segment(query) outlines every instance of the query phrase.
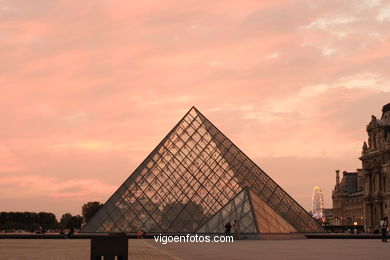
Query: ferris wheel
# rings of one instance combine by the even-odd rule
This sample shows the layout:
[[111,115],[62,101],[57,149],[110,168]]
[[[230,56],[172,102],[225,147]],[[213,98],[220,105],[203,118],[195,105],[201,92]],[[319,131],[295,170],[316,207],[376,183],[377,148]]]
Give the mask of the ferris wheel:
[[315,186],[313,191],[312,200],[312,216],[317,219],[323,219],[324,217],[324,210],[323,195],[321,190],[320,187],[316,186]]

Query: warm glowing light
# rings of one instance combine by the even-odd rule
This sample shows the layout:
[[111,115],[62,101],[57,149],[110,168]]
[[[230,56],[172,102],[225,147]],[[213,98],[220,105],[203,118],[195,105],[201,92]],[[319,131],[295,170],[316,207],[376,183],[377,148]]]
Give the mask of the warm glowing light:
[[[380,114],[380,107],[389,102],[390,74],[381,64],[389,55],[389,33],[386,25],[389,21],[389,1],[322,1],[327,5],[315,4],[311,1],[228,1],[196,1],[196,5],[175,1],[108,1],[88,1],[94,4],[81,4],[77,1],[0,1],[1,30],[0,37],[0,64],[7,64],[0,72],[0,106],[2,119],[0,153],[0,187],[1,211],[54,211],[58,217],[65,213],[80,214],[80,203],[91,199],[103,202],[110,196],[111,190],[96,197],[89,189],[91,180],[103,186],[116,187],[132,172],[192,105],[197,107],[276,180],[308,211],[313,208],[309,190],[318,182],[324,194],[324,203],[329,204],[334,184],[328,173],[341,165],[348,170],[361,167],[357,156],[366,137],[364,126],[369,122],[371,113]],[[61,183],[72,180],[84,183],[77,190],[65,193]],[[42,12],[48,8],[46,2],[50,2],[50,10],[61,10],[61,16]],[[40,181],[28,185],[21,178]],[[284,19],[269,19],[270,15]]]
[[312,200],[312,216],[317,219],[324,219],[324,207],[322,191],[321,191],[320,187],[316,186],[315,186],[313,191]]

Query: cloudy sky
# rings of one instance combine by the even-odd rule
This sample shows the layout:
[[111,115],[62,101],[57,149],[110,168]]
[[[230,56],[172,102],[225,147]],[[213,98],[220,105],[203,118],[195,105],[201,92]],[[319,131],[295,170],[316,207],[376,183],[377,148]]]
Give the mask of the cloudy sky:
[[59,217],[64,213],[80,214],[82,203],[95,200],[105,202],[111,194],[134,170],[191,106],[195,106],[304,207],[310,210],[312,189],[316,184],[323,189],[326,207],[331,207],[331,191],[335,182],[335,169],[352,171],[362,166],[358,159],[363,141],[367,138],[365,128],[373,113],[380,118],[382,106],[390,101],[390,2],[377,0],[322,0],[272,1],[134,0],[130,1],[0,0],[0,211],[52,211]]

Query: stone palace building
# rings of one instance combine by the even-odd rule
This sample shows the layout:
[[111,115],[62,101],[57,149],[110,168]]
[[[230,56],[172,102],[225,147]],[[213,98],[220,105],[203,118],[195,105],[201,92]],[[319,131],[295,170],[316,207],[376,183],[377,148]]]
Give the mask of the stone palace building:
[[357,172],[343,172],[342,180],[340,181],[339,171],[336,171],[336,184],[332,194],[334,214],[334,224],[341,225],[364,225],[366,232],[373,232],[379,228],[379,222],[381,218],[390,216],[390,151],[390,103],[383,107],[382,111],[382,115],[379,120],[373,115],[367,127],[368,138],[368,142],[364,142],[362,149],[362,156],[359,158],[362,162],[362,169],[358,169]]

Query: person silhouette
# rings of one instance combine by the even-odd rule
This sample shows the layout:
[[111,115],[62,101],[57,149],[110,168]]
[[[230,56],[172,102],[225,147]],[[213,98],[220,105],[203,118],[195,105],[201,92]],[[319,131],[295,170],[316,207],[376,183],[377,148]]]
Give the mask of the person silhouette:
[[225,225],[225,234],[226,236],[230,236],[231,235],[231,231],[232,225],[231,226],[230,222],[227,222]]
[[238,240],[240,239],[239,232],[240,234],[240,229],[238,221],[236,219],[234,220],[233,229],[235,236],[236,234],[236,239]]
[[381,236],[382,242],[387,242],[387,235],[388,221],[387,217],[384,217],[380,222]]

